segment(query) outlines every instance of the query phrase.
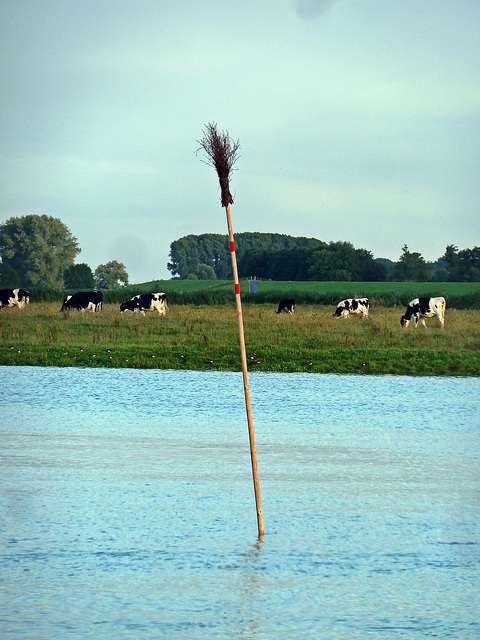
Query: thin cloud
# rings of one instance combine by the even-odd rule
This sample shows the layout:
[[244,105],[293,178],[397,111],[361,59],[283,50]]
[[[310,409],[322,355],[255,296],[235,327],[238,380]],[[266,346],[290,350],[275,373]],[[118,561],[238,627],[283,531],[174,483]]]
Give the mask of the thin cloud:
[[296,5],[296,10],[297,14],[301,19],[308,20],[316,18],[328,11],[336,0],[297,0]]

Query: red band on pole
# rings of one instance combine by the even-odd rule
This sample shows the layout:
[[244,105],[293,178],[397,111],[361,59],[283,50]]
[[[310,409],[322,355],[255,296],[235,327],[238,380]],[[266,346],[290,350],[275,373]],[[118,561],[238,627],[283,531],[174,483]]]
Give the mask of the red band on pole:
[[230,250],[233,254],[235,251],[235,244],[232,240],[230,243]]
[[236,295],[240,294],[240,285],[236,283],[235,286],[235,293]]

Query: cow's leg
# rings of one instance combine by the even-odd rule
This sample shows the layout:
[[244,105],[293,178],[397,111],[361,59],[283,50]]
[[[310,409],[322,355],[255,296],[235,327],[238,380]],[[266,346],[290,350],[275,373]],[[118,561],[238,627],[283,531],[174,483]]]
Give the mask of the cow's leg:
[[155,308],[157,310],[160,316],[162,315],[166,315],[165,307],[164,306],[160,304],[157,304],[151,307],[152,312]]

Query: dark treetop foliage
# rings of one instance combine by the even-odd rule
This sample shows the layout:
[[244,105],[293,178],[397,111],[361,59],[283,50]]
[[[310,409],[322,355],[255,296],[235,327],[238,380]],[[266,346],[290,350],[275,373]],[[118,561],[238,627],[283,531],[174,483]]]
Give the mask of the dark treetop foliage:
[[0,288],[16,288],[20,287],[20,280],[17,274],[10,266],[6,264],[0,263]]
[[87,290],[95,288],[95,283],[94,276],[90,267],[84,263],[72,265],[65,270],[64,277],[64,285],[66,289],[85,289]]

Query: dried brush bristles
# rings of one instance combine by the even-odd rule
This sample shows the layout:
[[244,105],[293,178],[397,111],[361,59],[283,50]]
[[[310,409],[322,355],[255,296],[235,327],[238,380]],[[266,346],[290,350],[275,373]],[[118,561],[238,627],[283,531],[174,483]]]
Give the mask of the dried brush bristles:
[[207,123],[203,132],[204,136],[201,140],[197,141],[205,152],[208,160],[206,163],[215,168],[218,174],[221,192],[221,201],[223,208],[233,203],[233,198],[229,188],[229,182],[231,171],[238,157],[237,153],[240,146],[239,141],[233,141],[227,132],[218,132],[216,123]]

